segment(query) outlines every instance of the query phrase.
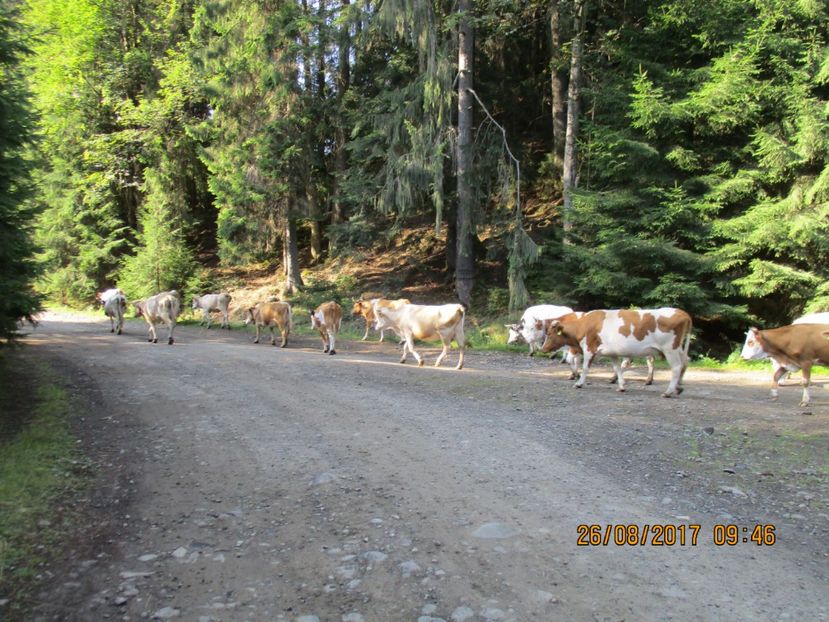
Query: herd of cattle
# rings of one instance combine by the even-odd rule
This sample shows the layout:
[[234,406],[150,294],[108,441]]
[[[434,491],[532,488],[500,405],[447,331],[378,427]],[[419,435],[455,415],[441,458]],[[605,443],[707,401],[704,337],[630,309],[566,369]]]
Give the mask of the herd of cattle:
[[[507,344],[528,343],[531,356],[537,351],[548,353],[561,351],[570,365],[576,388],[584,386],[591,363],[600,355],[610,358],[619,392],[625,390],[624,371],[632,357],[645,357],[648,365],[647,385],[653,381],[653,356],[662,356],[671,368],[671,379],[663,397],[679,396],[683,389],[682,384],[689,360],[689,347],[693,327],[691,317],[684,311],[676,308],[601,310],[578,312],[566,306],[538,305],[527,309],[517,323],[506,325],[509,332]],[[435,363],[438,367],[447,355],[452,341],[458,344],[459,358],[456,369],[463,368],[465,345],[464,324],[466,311],[461,304],[417,305],[406,299],[389,300],[381,297],[364,296],[353,304],[352,315],[365,319],[365,341],[371,328],[377,329],[383,342],[385,330],[392,330],[402,342],[402,364],[410,352],[421,367],[424,358],[414,350],[414,340],[440,339],[443,348]],[[777,398],[779,381],[785,373],[802,370],[802,406],[808,405],[811,369],[814,364],[829,364],[829,312],[802,316],[789,325],[767,330],[749,329],[741,355],[746,360],[769,358],[772,364],[772,397]],[[168,326],[168,344],[174,344],[173,334],[181,306],[179,293],[174,290],[132,302],[136,315],[148,322],[148,342],[157,343],[156,325]],[[267,301],[244,310],[245,325],[254,324],[258,344],[262,328],[270,329],[272,346],[276,344],[274,329],[280,329],[282,347],[286,347],[293,322],[291,305],[287,302]],[[343,311],[338,303],[331,301],[320,305],[310,313],[311,326],[320,332],[324,353],[336,354],[336,340],[341,326]],[[191,306],[194,311],[202,310],[202,323],[209,329],[213,310],[222,313],[222,328],[230,328],[229,317],[230,294],[220,293],[193,297]],[[111,323],[111,332],[121,333],[128,300],[120,289],[110,289],[96,295]]]

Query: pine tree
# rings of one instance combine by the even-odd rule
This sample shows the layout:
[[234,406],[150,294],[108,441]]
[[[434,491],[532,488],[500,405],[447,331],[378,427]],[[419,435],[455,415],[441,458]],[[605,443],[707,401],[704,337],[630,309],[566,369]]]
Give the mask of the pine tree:
[[33,114],[28,102],[28,95],[21,71],[21,65],[25,56],[29,54],[28,34],[21,24],[20,14],[14,4],[4,3],[0,6],[0,338],[11,339],[16,332],[18,320],[25,319],[33,320],[33,315],[39,308],[39,299],[32,287],[37,270],[33,255],[35,250],[32,240],[32,222],[34,214],[29,200],[32,192],[30,175],[32,164],[25,154],[33,138]]

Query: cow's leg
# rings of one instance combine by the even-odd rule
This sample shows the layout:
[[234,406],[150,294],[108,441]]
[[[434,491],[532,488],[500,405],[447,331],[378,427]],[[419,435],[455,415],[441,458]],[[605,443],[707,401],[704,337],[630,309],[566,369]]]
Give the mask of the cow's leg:
[[206,327],[209,331],[211,324],[211,316],[209,310],[204,310],[204,314],[203,323],[206,321]]
[[123,322],[123,314],[119,313],[117,317],[117,334],[120,335],[122,334]]
[[173,345],[174,341],[173,335],[176,323],[173,321],[168,325],[169,327],[168,338],[168,345]]
[[284,328],[280,327],[280,331],[282,339],[280,347],[282,348],[286,347],[288,341],[289,327]]
[[610,382],[616,382],[618,385],[616,390],[619,392],[625,392],[625,383],[623,375],[624,371],[623,361],[621,361],[618,357],[610,357],[612,366],[614,370],[614,377]]
[[668,398],[680,395],[683,389],[680,385],[684,373],[684,369],[687,365],[683,350],[668,350],[663,353],[671,369],[671,379],[667,389],[661,396]]
[[528,345],[529,345],[529,352],[528,356],[533,357],[535,353],[536,348],[535,347],[535,343],[531,341],[530,341]]
[[[361,337],[361,341],[365,341],[368,338],[370,330],[370,324],[369,320],[364,318],[366,323],[365,332],[362,338]],[[381,342],[382,340],[382,330],[381,332]]]
[[275,334],[274,327],[272,324],[269,326],[270,336],[270,342],[272,346],[276,346],[275,339]]
[[438,357],[435,363],[435,367],[439,367],[441,362],[445,358],[448,353],[449,348],[451,344],[451,334],[448,340],[441,334],[440,335],[441,341],[443,348],[441,353]]
[[458,346],[459,352],[459,360],[455,370],[459,370],[463,368],[465,351],[465,336],[463,324],[459,324],[459,325],[455,332],[454,338]]
[[256,324],[256,337],[254,341],[253,342],[254,344],[258,344],[260,340],[260,332],[261,328],[260,325]]
[[405,363],[408,352],[408,343],[406,340],[403,341],[402,354],[400,361],[401,365]]
[[586,347],[586,343],[582,342],[583,357],[583,361],[581,374],[579,379],[575,385],[574,384],[575,388],[579,388],[583,387],[586,382],[588,369],[595,355],[595,353],[589,351]]
[[805,407],[809,405],[810,399],[809,389],[812,363],[808,360],[802,367],[802,380],[803,392],[800,404],[801,407]]
[[335,348],[336,336],[335,332],[328,330],[329,351],[329,355],[333,355],[336,354]]
[[[654,356],[647,356],[646,361],[648,369],[648,374],[646,380],[645,385],[648,386],[653,384],[654,368]],[[687,359],[682,374],[684,377],[684,369],[687,368]],[[680,386],[682,382],[682,378],[679,379]]]
[[771,400],[778,400],[778,393],[779,381],[787,372],[786,366],[780,366],[775,369],[772,379],[771,396]]
[[222,328],[230,329],[229,316],[229,312],[229,310],[222,311]]

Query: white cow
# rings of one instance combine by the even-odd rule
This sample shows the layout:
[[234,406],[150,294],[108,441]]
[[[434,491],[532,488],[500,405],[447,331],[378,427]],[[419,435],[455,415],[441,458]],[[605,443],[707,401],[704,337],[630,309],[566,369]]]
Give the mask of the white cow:
[[688,363],[688,351],[692,330],[692,320],[686,312],[673,308],[633,310],[598,310],[585,313],[582,317],[566,323],[554,320],[550,325],[542,351],[549,352],[565,345],[578,348],[584,356],[581,376],[575,387],[584,386],[590,364],[595,356],[604,355],[611,358],[618,381],[618,391],[625,391],[623,371],[620,361],[622,357],[663,355],[671,367],[671,381],[663,397],[670,397],[682,393],[682,382]]
[[174,343],[173,334],[180,309],[179,293],[174,289],[133,303],[137,316],[145,318],[149,325],[148,334],[148,342],[157,343],[156,324],[163,323],[169,327],[168,340],[169,346]]
[[111,332],[115,332],[119,335],[122,334],[123,321],[127,306],[126,298],[119,288],[115,290],[107,290],[108,295],[105,300],[102,294],[100,299],[104,302],[104,313],[110,319],[111,325]]
[[201,309],[203,313],[202,321],[200,322],[200,326],[207,322],[206,328],[209,329],[211,324],[210,312],[215,310],[221,312],[222,316],[222,322],[221,327],[230,329],[229,318],[229,305],[232,297],[226,293],[220,293],[216,294],[207,294],[200,296],[194,296],[191,305],[193,310]]
[[573,312],[571,307],[545,304],[528,307],[524,312],[518,323],[505,325],[509,331],[507,343],[512,344],[526,342],[529,346],[529,356],[533,356],[536,350],[540,349],[546,337],[543,324],[544,320],[552,320]]
[[464,328],[465,310],[461,304],[426,305],[405,304],[396,309],[377,306],[376,311],[377,318],[375,328],[379,330],[393,327],[404,340],[403,352],[400,363],[404,363],[410,350],[421,367],[424,359],[414,350],[414,339],[429,339],[440,338],[443,349],[436,361],[435,367],[439,366],[447,354],[453,339],[458,345],[460,354],[456,370],[463,367],[465,341]]

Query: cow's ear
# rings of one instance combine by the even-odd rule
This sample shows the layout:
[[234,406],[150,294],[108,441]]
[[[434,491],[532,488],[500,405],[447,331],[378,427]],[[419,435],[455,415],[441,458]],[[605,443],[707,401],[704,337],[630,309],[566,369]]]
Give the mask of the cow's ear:
[[560,325],[556,327],[555,330],[556,335],[561,336],[563,333],[563,329]]
[[750,327],[748,331],[756,335],[759,333],[759,329],[755,327]]
[[543,328],[543,321],[535,319],[535,326],[536,330],[544,329]]

